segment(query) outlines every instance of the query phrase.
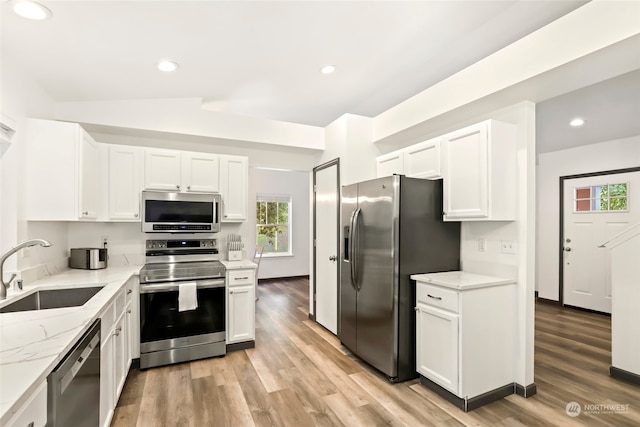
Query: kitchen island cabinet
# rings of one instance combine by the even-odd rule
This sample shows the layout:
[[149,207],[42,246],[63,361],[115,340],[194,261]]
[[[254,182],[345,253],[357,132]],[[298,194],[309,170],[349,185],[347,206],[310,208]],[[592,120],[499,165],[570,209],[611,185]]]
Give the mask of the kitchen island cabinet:
[[468,411],[505,396],[514,393],[515,371],[514,361],[516,344],[516,305],[515,280],[461,272],[440,273],[411,275],[416,282],[416,370],[420,375],[422,384],[435,391],[462,409]]

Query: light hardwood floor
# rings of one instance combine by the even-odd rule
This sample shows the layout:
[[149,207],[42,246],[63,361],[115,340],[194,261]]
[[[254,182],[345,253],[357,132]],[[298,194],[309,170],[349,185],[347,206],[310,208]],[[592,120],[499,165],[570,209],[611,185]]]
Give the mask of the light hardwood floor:
[[[550,425],[583,426],[640,426],[640,387],[609,377],[610,353],[610,319],[604,316],[538,303],[536,309],[535,379],[539,393],[528,399],[513,395],[468,413],[463,412],[419,384],[417,380],[391,385],[380,375],[362,363],[341,346],[337,338],[308,318],[308,281],[304,279],[261,282],[256,313],[256,347],[215,358],[142,371],[134,370],[130,372],[112,422],[112,426],[346,426],[540,426]],[[580,402],[584,411],[574,419],[565,412],[567,402]],[[618,414],[607,413],[602,406],[586,411],[588,405],[613,405],[625,405]]]

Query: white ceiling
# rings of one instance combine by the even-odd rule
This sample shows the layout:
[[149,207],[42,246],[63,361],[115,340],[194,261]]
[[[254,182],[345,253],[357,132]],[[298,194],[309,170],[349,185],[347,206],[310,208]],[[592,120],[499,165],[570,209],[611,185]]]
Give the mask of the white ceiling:
[[[53,1],[41,0],[53,13],[53,18],[43,22],[28,21],[13,14],[7,1],[2,5],[1,30],[2,55],[8,55],[36,80],[56,101],[91,101],[129,99],[202,98],[204,108],[247,116],[320,126],[324,126],[346,113],[374,116],[456,72],[581,6],[585,1],[289,1]],[[159,59],[177,60],[181,68],[173,74],[160,73],[155,67]],[[333,75],[321,75],[318,70],[325,64],[336,64],[337,70]],[[571,98],[567,95],[560,108],[568,111]],[[559,114],[549,112],[550,119],[559,119]],[[548,115],[539,109],[539,117]]]

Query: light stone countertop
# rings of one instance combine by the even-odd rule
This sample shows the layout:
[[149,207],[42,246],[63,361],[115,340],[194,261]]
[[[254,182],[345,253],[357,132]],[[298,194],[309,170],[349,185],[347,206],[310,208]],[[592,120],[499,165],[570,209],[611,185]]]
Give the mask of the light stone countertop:
[[452,289],[461,291],[466,290],[494,286],[513,284],[518,280],[501,277],[491,276],[461,271],[450,271],[448,272],[417,274],[411,275],[410,278],[418,282]]
[[224,265],[227,270],[244,269],[254,269],[258,266],[255,263],[249,260],[230,261],[226,260],[220,260],[220,262]]
[[1,307],[22,295],[27,295],[37,290],[61,288],[99,286],[106,286],[83,306],[0,314],[0,425],[5,425],[63,358],[76,342],[89,328],[128,280],[139,272],[141,265],[128,265],[96,270],[67,270],[55,275],[46,277],[27,286],[20,292],[10,290],[6,301],[0,301]]

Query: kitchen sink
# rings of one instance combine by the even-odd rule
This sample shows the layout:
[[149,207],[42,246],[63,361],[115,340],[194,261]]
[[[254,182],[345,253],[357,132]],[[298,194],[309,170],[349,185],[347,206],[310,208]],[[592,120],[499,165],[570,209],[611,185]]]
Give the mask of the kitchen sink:
[[8,313],[15,312],[61,308],[82,306],[90,299],[101,290],[105,286],[92,286],[94,287],[72,288],[41,290],[25,296],[14,301],[0,309],[0,313]]

